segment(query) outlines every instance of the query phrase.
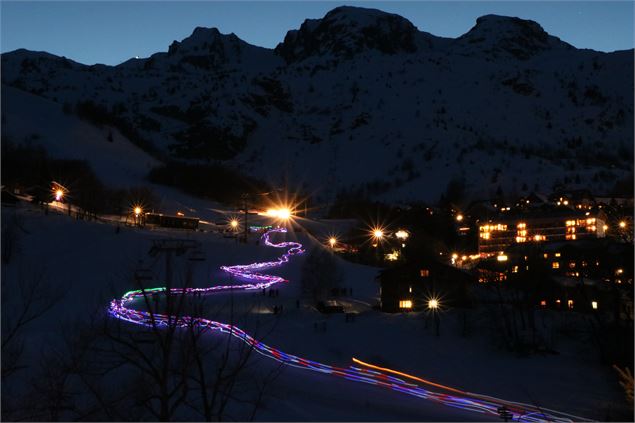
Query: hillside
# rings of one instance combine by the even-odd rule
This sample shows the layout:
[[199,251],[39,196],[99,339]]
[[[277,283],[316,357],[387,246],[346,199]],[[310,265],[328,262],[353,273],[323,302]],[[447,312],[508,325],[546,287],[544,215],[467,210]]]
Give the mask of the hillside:
[[[577,49],[544,31],[537,22],[494,15],[482,16],[468,32],[454,40],[425,33],[400,16],[371,9],[338,6],[321,19],[307,20],[297,30],[291,30],[274,50],[252,46],[232,34],[225,35],[213,28],[196,28],[191,36],[148,58],[129,60],[117,66],[88,66],[46,53],[18,50],[2,55],[2,83],[54,101],[88,119],[111,121],[130,139],[160,159],[173,158],[195,162],[221,161],[241,171],[280,185],[287,178],[290,184],[316,193],[318,201],[329,200],[344,190],[396,201],[421,200],[436,201],[451,181],[462,181],[473,198],[497,193],[520,193],[550,190],[557,185],[609,192],[617,180],[628,176],[633,170],[633,50],[608,53]],[[30,120],[35,110],[3,100],[3,114],[18,114]]]

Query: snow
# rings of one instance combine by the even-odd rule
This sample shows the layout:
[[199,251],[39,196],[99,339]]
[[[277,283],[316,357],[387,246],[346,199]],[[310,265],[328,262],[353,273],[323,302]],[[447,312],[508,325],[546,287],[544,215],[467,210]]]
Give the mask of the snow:
[[[160,162],[122,136],[116,129],[106,127],[98,128],[71,115],[64,114],[59,104],[7,86],[2,86],[3,113],[6,117],[6,122],[3,126],[3,133],[7,135],[15,142],[22,142],[25,137],[35,133],[40,138],[36,141],[53,157],[88,161],[99,178],[106,184],[112,187],[127,187],[141,183],[151,168],[158,166]],[[109,133],[112,133],[113,143],[107,140]]]
[[[353,287],[353,295],[341,301],[353,305],[359,314],[354,322],[345,322],[343,315],[322,315],[305,303],[296,308],[300,285],[300,274],[304,257],[294,257],[289,265],[272,272],[287,278],[289,282],[279,286],[280,296],[272,298],[258,292],[234,294],[239,326],[246,330],[258,327],[266,343],[286,352],[337,366],[349,366],[353,357],[406,372],[457,388],[510,400],[536,404],[588,418],[600,420],[624,411],[621,392],[612,368],[600,365],[591,345],[581,340],[563,337],[557,341],[558,355],[515,357],[495,348],[486,318],[480,309],[468,310],[469,336],[461,336],[460,310],[448,311],[441,316],[441,337],[435,337],[431,324],[426,325],[423,313],[387,314],[372,310],[367,304],[377,298],[376,269],[338,260],[345,274],[343,286]],[[118,234],[112,225],[80,221],[52,212],[46,217],[39,209],[17,208],[29,233],[21,235],[19,256],[10,264],[2,267],[3,277],[13,281],[20,272],[28,272],[35,262],[45,272],[47,284],[61,290],[69,289],[62,301],[53,308],[48,316],[29,327],[28,354],[34,354],[50,342],[59,342],[60,325],[71,328],[70,323],[91,315],[101,319],[109,301],[134,288],[131,276],[134,269],[150,268],[156,280],[163,280],[164,260],[147,256],[152,240],[168,237],[201,241],[206,261],[193,263],[193,279],[195,287],[228,282],[218,266],[272,259],[280,254],[279,250],[255,244],[254,237],[247,246],[213,233],[123,228]],[[297,421],[301,420],[326,421],[362,420],[369,421],[461,421],[492,420],[482,416],[377,388],[289,367],[274,384],[262,410],[256,416],[257,420]],[[207,317],[222,321],[227,315],[228,296],[211,296]],[[309,249],[317,244],[304,233],[291,232],[274,239],[299,240]],[[255,357],[259,370],[273,369],[276,364],[262,357]],[[182,274],[187,261],[176,258],[174,265],[174,275]],[[269,312],[274,305],[284,305],[284,312],[276,316]],[[313,324],[318,321],[326,321],[326,331],[316,331]],[[559,316],[546,314],[542,321],[558,322]],[[13,211],[3,208],[2,220],[8,219]],[[250,309],[252,313],[244,315],[240,312]]]
[[[548,192],[567,177],[571,188],[585,187],[595,191],[610,191],[615,181],[632,172],[633,137],[633,51],[606,53],[576,49],[544,32],[537,22],[491,15],[481,17],[470,31],[456,39],[444,39],[419,31],[403,18],[371,9],[340,7],[328,13],[323,19],[308,20],[297,30],[292,30],[275,50],[262,49],[214,29],[197,28],[190,37],[180,41],[174,54],[158,53],[148,59],[132,60],[115,67],[89,67],[44,54],[24,50],[3,54],[3,81],[60,103],[92,99],[109,107],[122,103],[129,109],[122,116],[130,121],[146,116],[160,123],[160,131],[139,128],[141,133],[168,155],[177,134],[190,128],[193,123],[156,113],[156,107],[175,106],[185,113],[193,103],[207,111],[200,123],[245,136],[246,149],[226,164],[277,184],[287,171],[320,201],[331,201],[337,192],[346,188],[367,188],[370,181],[386,182],[386,190],[366,189],[370,197],[390,201],[437,201],[451,179],[465,179],[467,191],[475,198],[492,196],[500,186],[504,193]],[[365,44],[364,28],[379,26],[382,40],[399,40],[404,33],[412,34],[415,50],[386,53]],[[257,83],[264,77],[278,82],[292,111],[278,108],[272,95]],[[188,55],[199,55],[214,62],[208,70],[181,60]],[[584,95],[590,87],[597,87],[604,99],[596,103]],[[286,47],[299,57],[286,61],[281,54]],[[22,69],[23,59],[31,57],[36,66]],[[20,109],[23,120],[33,120],[29,110]],[[579,137],[583,142],[571,148],[566,141]],[[599,153],[614,155],[610,160],[598,160]],[[336,47],[345,45],[351,49],[345,54]],[[3,110],[11,112],[10,101]]]

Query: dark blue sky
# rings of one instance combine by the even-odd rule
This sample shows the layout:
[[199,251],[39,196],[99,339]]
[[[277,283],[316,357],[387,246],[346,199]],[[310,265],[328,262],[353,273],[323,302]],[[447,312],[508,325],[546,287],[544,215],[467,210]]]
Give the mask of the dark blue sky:
[[548,32],[579,48],[589,48],[602,51],[610,51],[633,48],[633,1],[601,2],[582,1],[546,2],[527,1],[373,2],[350,1],[292,2],[253,1],[215,2],[210,1],[188,2],[100,2],[94,1],[72,2],[33,2],[29,1],[9,2],[3,0],[1,4],[1,51],[5,52],[20,48],[49,52],[88,64],[100,63],[117,64],[135,56],[146,57],[156,52],[165,51],[173,40],[180,40],[190,35],[195,26],[216,27],[223,33],[233,33],[251,44],[272,48],[283,39],[286,31],[299,27],[305,18],[320,18],[329,10],[343,4],[375,8],[402,15],[414,23],[419,29],[439,36],[456,37],[468,31],[474,24],[477,17],[491,13],[520,17],[537,21]]

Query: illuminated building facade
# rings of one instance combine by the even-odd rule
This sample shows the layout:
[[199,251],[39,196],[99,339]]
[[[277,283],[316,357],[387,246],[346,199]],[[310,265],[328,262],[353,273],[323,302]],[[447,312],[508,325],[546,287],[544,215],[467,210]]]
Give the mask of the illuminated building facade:
[[478,251],[483,256],[489,256],[497,254],[513,245],[537,242],[569,241],[592,238],[603,238],[605,234],[605,223],[606,219],[602,213],[593,213],[570,210],[544,212],[538,211],[510,216],[488,222],[480,223],[479,228]]

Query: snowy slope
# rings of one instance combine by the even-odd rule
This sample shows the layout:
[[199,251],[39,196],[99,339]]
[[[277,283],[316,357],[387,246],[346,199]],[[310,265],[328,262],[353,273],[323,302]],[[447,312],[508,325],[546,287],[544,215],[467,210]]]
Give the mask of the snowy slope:
[[[561,354],[516,358],[493,348],[486,321],[482,321],[477,309],[469,312],[471,335],[461,338],[460,314],[450,311],[442,316],[441,337],[437,338],[419,313],[389,315],[367,309],[361,312],[354,323],[346,323],[342,315],[325,316],[309,308],[295,308],[295,302],[299,294],[300,270],[305,257],[294,257],[289,265],[274,272],[290,280],[279,287],[280,298],[262,297],[259,292],[235,294],[235,306],[254,307],[248,316],[238,311],[239,325],[246,330],[257,328],[267,337],[263,341],[288,353],[346,368],[354,357],[402,370],[440,383],[507,399],[532,403],[598,420],[620,416],[622,395],[612,369],[599,366],[589,343],[562,337],[555,346]],[[281,252],[253,243],[246,245],[209,233],[154,231],[125,228],[118,233],[109,225],[74,220],[65,216],[20,210],[27,233],[20,236],[21,253],[8,265],[3,266],[3,278],[15,280],[35,262],[46,272],[46,283],[59,290],[69,289],[61,302],[50,311],[50,317],[30,326],[27,354],[35,354],[45,345],[52,346],[62,341],[57,335],[74,327],[71,323],[93,315],[100,319],[109,301],[133,288],[132,271],[144,267],[152,269],[155,281],[163,280],[163,258],[147,255],[153,239],[169,237],[194,239],[202,243],[205,261],[192,263],[194,286],[227,283],[227,275],[219,271],[219,266],[272,259]],[[455,409],[382,389],[289,367],[273,385],[256,420],[269,421],[487,421],[486,416]],[[366,292],[379,289],[374,281],[375,269],[342,261],[345,285],[354,287],[353,297],[366,299]],[[187,259],[175,258],[173,270],[175,275],[183,275]],[[270,359],[256,357],[256,368],[266,370],[275,365]],[[291,233],[276,239],[297,239],[308,247],[311,243],[304,236]],[[269,309],[282,303],[286,312],[276,317]],[[314,330],[313,323],[325,320],[328,329],[324,332]],[[206,317],[222,320],[228,310],[211,312]],[[230,300],[226,297],[212,297],[221,306]],[[12,213],[3,208],[3,223]],[[553,317],[541,316],[543,322],[554,322]],[[247,417],[238,414],[240,421]]]
[[[99,128],[81,120],[74,116],[63,113],[61,105],[57,103],[11,87],[2,86],[3,135],[16,142],[20,142],[31,135],[37,134],[33,141],[44,146],[50,155],[54,157],[88,161],[97,175],[104,183],[113,187],[127,187],[141,184],[150,169],[159,165],[159,161],[155,159],[123,137],[116,129],[105,127]],[[112,134],[112,142],[108,141],[108,134]]]
[[437,200],[451,179],[463,179],[473,196],[490,195],[500,187],[505,192],[550,191],[556,184],[605,191],[633,170],[633,51],[606,53],[577,49],[545,32],[537,22],[494,15],[482,16],[465,35],[451,40],[421,31],[404,18],[372,9],[337,7],[320,19],[309,20],[290,32],[274,51],[249,45],[233,35],[220,34],[216,29],[196,28],[190,37],[172,44],[166,52],[112,66],[87,66],[48,54],[19,50],[2,55],[3,83],[71,106],[89,99],[134,126],[144,138],[173,157],[196,161],[219,160],[277,184],[287,172],[296,184],[318,194],[320,200],[331,198],[340,190],[355,188],[371,196],[395,200]]
[[[211,222],[223,215],[225,208],[216,203],[187,195],[176,189],[148,182],[145,177],[150,169],[161,164],[161,162],[136,146],[116,129],[108,126],[99,127],[80,119],[74,115],[64,113],[61,105],[47,99],[10,87],[2,85],[3,123],[2,127],[3,141],[8,140],[19,143],[27,143],[43,146],[52,157],[87,161],[99,179],[111,188],[147,187],[152,189],[159,201],[160,211],[166,213],[184,212],[189,215],[194,215]],[[107,141],[112,134],[112,142]]]

